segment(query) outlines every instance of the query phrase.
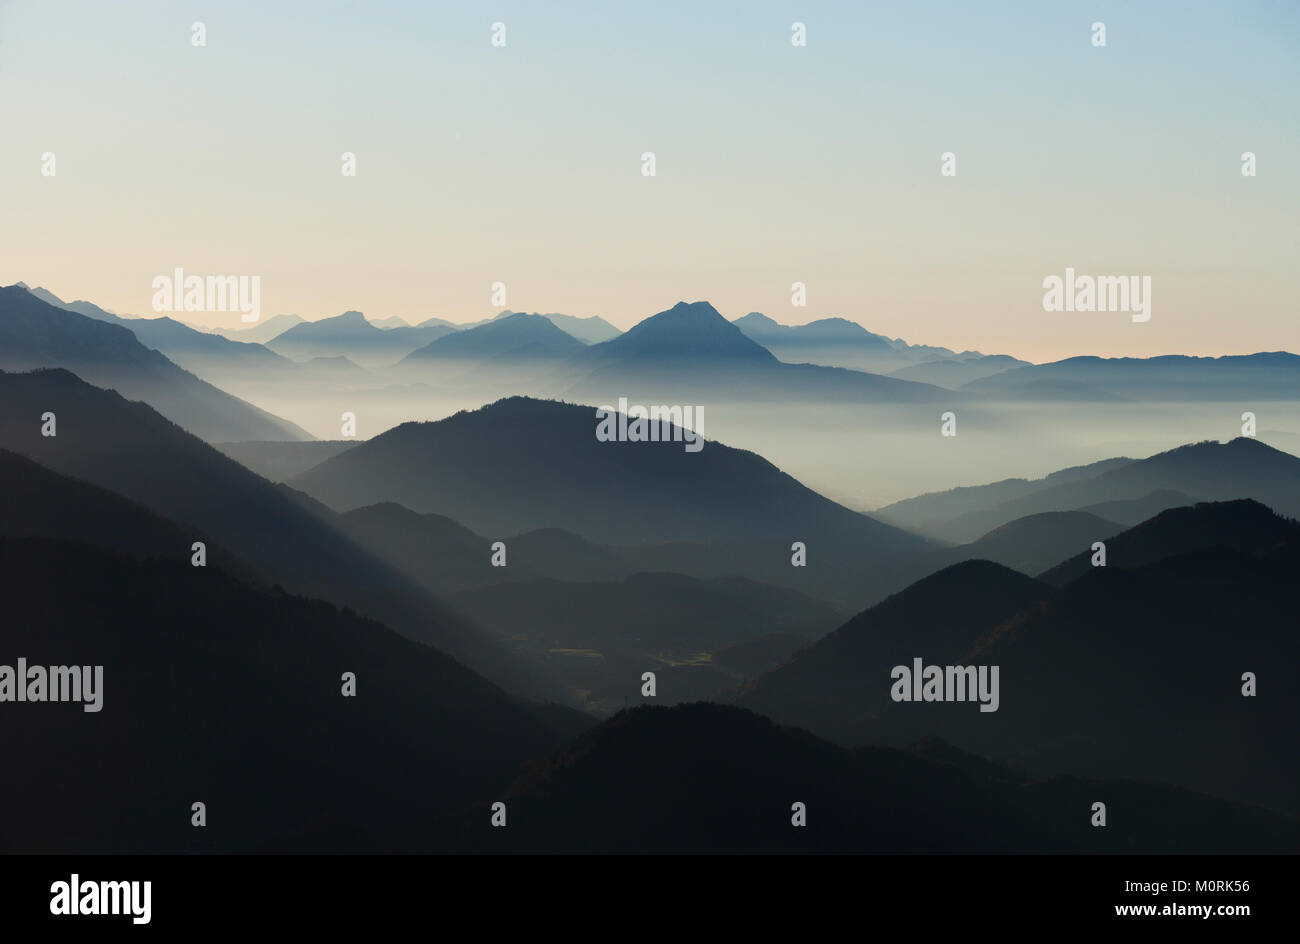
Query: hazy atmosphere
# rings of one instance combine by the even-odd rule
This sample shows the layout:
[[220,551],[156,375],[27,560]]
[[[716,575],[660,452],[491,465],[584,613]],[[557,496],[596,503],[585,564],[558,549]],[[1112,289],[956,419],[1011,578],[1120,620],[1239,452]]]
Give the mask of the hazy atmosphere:
[[[201,16],[168,3],[34,3],[0,2],[0,102],[8,118],[0,158],[0,197],[8,224],[0,236],[0,282],[24,281],[122,313],[150,314],[151,278],[170,270],[261,275],[263,314],[294,313],[313,321],[353,308],[376,318],[475,320],[491,315],[491,284],[505,282],[511,309],[601,316],[623,330],[678,300],[708,299],[731,319],[758,310],[786,324],[843,316],[889,337],[1042,361],[1075,355],[1223,354],[1300,348],[1297,197],[1297,7],[1291,4],[819,4],[805,15],[784,3],[623,5],[502,3],[490,10],[436,3],[290,5],[227,2],[203,14],[209,44],[201,50],[174,39]],[[1152,320],[1137,326],[1111,314],[1044,314],[1041,281],[1070,265],[1081,273],[1144,273],[1154,280]],[[57,155],[57,178],[34,177],[43,153]],[[1258,177],[1243,178],[1238,169],[1243,151],[1258,155]],[[807,47],[792,47],[790,22],[805,17]],[[1106,47],[1088,43],[1091,22],[1107,21]],[[236,319],[208,312],[194,322],[232,328]],[[791,283],[807,284],[807,307],[791,306]],[[491,22],[507,24],[506,46],[489,44]],[[643,152],[657,155],[656,177],[640,175]],[[956,155],[957,176],[939,176],[944,152]],[[356,177],[339,174],[342,153],[355,154]]]
[[[638,877],[598,862],[551,870],[534,855],[657,856],[689,888],[687,857],[726,855],[738,889],[762,896],[747,856],[868,855],[881,920],[958,915],[1044,927],[1146,915],[1200,918],[1265,914],[1275,857],[1300,853],[1300,706],[1295,589],[1300,572],[1300,7],[1290,3],[684,4],[221,3],[202,9],[146,1],[0,3],[0,740],[12,761],[0,779],[0,858],[23,877],[0,885],[6,913],[153,923],[181,931],[239,911],[275,928],[426,917],[431,890],[471,915],[500,886],[507,916],[544,914],[582,894],[639,921]],[[408,854],[513,857],[428,884],[429,863]],[[768,882],[800,888],[779,858],[762,859]]]

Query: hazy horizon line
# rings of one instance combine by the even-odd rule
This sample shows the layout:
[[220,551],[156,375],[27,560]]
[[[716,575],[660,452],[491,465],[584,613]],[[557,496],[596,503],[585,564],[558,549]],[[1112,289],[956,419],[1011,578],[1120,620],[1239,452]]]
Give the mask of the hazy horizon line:
[[217,334],[221,331],[241,332],[254,329],[278,317],[297,317],[304,323],[318,323],[356,311],[369,323],[396,318],[412,328],[433,319],[463,328],[491,321],[502,313],[538,315],[560,315],[582,319],[599,318],[623,334],[648,319],[671,309],[676,304],[707,303],[731,324],[750,314],[760,314],[783,327],[803,327],[820,321],[837,320],[849,322],[876,336],[905,343],[910,347],[929,347],[945,349],[957,354],[1007,355],[1037,366],[1078,357],[1094,357],[1105,360],[1121,359],[1150,360],[1162,357],[1188,357],[1211,358],[1252,356],[1257,354],[1296,353],[1285,347],[1242,348],[1230,351],[1173,351],[1160,354],[1121,354],[1084,351],[1039,359],[1005,349],[959,348],[940,342],[918,341],[877,331],[855,318],[834,314],[819,315],[800,322],[782,321],[758,309],[751,309],[740,315],[729,317],[705,297],[691,301],[682,298],[665,308],[642,317],[627,328],[622,328],[601,314],[576,314],[540,308],[528,310],[507,306],[483,317],[461,322],[441,315],[430,315],[415,322],[402,315],[373,316],[358,308],[346,307],[335,313],[309,317],[293,312],[278,312],[253,323],[234,322],[230,325],[208,325],[178,317],[186,312],[153,312],[149,314],[125,313],[87,298],[67,298],[43,285],[32,285],[20,279],[9,285],[48,292],[66,304],[89,303],[118,318],[146,320],[170,318],[203,333]]

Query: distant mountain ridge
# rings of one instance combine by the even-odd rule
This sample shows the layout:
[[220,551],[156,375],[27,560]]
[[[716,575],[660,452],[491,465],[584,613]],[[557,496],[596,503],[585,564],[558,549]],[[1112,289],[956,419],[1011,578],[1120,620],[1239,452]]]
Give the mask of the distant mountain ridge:
[[555,325],[549,318],[540,315],[510,314],[479,326],[447,334],[409,353],[403,361],[403,366],[442,361],[459,361],[464,363],[516,361],[567,357],[584,348],[584,344]]
[[[62,368],[74,372],[91,383],[120,390],[125,395],[149,403],[161,413],[205,440],[308,440],[314,437],[294,424],[266,412],[207,383],[173,363],[165,355],[142,344],[131,329],[95,319],[49,304],[19,286],[0,287],[0,371],[22,371],[40,368]],[[230,343],[214,337],[217,344]]]
[[127,328],[147,347],[157,350],[187,369],[201,373],[267,373],[293,367],[291,362],[249,338],[230,339],[223,333],[205,331],[167,316],[153,317],[119,316],[86,301],[66,303],[45,289],[34,289],[30,292],[50,304],[101,321]]
[[[1280,517],[1263,504],[1249,498],[1229,501],[1197,503],[1193,506],[1168,509],[1133,527],[1118,533],[1106,542],[1107,566],[1125,568],[1142,567],[1179,554],[1222,547],[1248,552],[1264,552],[1287,541],[1300,539],[1300,526],[1295,521]],[[1090,572],[1094,553],[1091,547],[1085,547],[1076,554],[1038,575],[1040,579],[1055,586],[1062,586]]]
[[949,348],[910,344],[900,338],[892,339],[869,331],[856,322],[840,317],[823,318],[799,325],[786,325],[758,312],[752,312],[732,322],[747,336],[766,347],[783,361],[790,363],[810,363],[893,375],[903,379],[951,387],[1027,362],[1004,355],[986,356],[977,351],[954,352]]
[[[600,343],[618,336],[623,332],[599,316],[581,317],[555,313],[538,314],[548,320],[561,330],[587,345]],[[504,309],[494,320],[498,320],[519,313]]]
[[411,327],[380,328],[370,323],[360,311],[350,310],[338,316],[294,325],[268,342],[267,346],[276,353],[298,360],[342,355],[362,366],[386,366],[399,360],[412,351],[456,330],[445,325],[429,324]]
[[680,401],[683,396],[708,401],[756,403],[802,401],[818,402],[953,403],[963,399],[961,393],[851,369],[784,362],[723,317],[709,302],[682,302],[647,318],[615,339],[588,347],[566,362],[556,376],[553,395],[571,400],[611,402],[623,395]]
[[965,543],[1014,520],[1038,513],[1084,510],[1113,518],[1144,511],[1139,520],[1166,508],[1202,501],[1226,501],[1241,498],[1253,498],[1285,516],[1300,516],[1300,459],[1253,438],[1239,437],[1224,443],[1209,441],[1181,446],[1140,460],[1117,458],[1060,471],[1037,481],[1014,480],[923,495],[875,510],[873,514],[894,524],[941,539]]
[[[562,528],[604,545],[699,541],[733,552],[736,575],[779,577],[785,584],[821,597],[824,593],[804,583],[831,580],[833,599],[853,598],[908,572],[930,544],[821,497],[755,454],[708,441],[698,453],[687,453],[681,442],[598,442],[595,408],[515,396],[435,423],[405,423],[318,465],[288,483],[341,511],[389,501],[420,512],[445,514],[491,539],[546,528]],[[790,568],[793,542],[805,541],[811,556],[808,568]]]
[[1300,396],[1300,356],[1283,351],[1213,357],[1166,355],[1147,358],[1078,356],[1046,364],[1022,366],[965,384],[961,389],[984,396],[1017,399],[1032,399],[1054,389],[1069,400],[1210,401],[1234,401],[1238,399],[1293,400]]
[[767,365],[777,360],[765,347],[751,340],[719,314],[707,301],[691,303],[679,302],[671,308],[643,320],[620,336],[589,348],[588,357],[592,362],[609,359],[628,360],[663,358],[709,361],[720,360],[750,361]]

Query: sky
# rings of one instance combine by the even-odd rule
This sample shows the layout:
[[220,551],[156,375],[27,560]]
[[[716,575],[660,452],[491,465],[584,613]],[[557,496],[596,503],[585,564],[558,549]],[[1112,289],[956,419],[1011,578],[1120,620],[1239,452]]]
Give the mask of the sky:
[[[504,282],[509,309],[601,316],[622,329],[681,300],[709,300],[730,319],[757,310],[787,324],[843,316],[891,338],[1047,360],[1074,355],[1225,354],[1300,348],[1300,3],[839,3],[823,2],[488,3],[42,2],[0,0],[0,284],[23,281],[124,313],[152,315],[153,279],[181,266],[187,274],[260,276],[263,318],[286,311],[313,320],[357,308],[373,318],[476,320],[493,314],[492,283]],[[1125,313],[1043,311],[1044,278],[1076,273],[1151,277],[1151,320],[1138,324]],[[186,313],[189,322],[236,328],[238,313]],[[1242,152],[1256,153],[1257,177],[1241,175]],[[806,23],[807,46],[791,45],[793,22]],[[939,174],[944,152],[956,155],[956,177]],[[656,176],[642,175],[642,153],[655,152]],[[356,154],[356,176],[341,174],[343,152]],[[792,283],[805,283],[807,305],[792,305]],[[1093,22],[1105,23],[1106,47],[1093,46]],[[192,45],[193,22],[204,23],[207,46]],[[505,23],[505,46],[491,45],[496,22]],[[55,154],[55,176],[42,175],[44,154]]]

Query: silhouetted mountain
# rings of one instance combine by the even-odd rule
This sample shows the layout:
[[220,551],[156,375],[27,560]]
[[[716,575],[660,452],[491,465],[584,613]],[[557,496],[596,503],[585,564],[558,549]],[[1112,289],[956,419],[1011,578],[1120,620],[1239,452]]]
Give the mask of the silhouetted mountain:
[[295,314],[280,314],[258,323],[246,327],[230,328],[210,328],[209,331],[234,341],[241,341],[265,344],[297,324],[303,323],[303,319]]
[[929,361],[904,367],[890,372],[890,377],[932,384],[950,389],[956,389],[972,381],[988,377],[1016,367],[1027,366],[1029,363],[1007,355],[991,355],[973,359],[949,358]]
[[671,360],[751,362],[769,364],[777,359],[763,347],[747,338],[737,327],[728,322],[706,301],[692,303],[680,302],[672,308],[645,319],[618,337],[591,347],[588,353],[592,362],[604,361]]
[[345,356],[354,362],[366,367],[392,364],[411,352],[443,336],[455,332],[455,328],[444,325],[426,323],[419,326],[383,329],[371,324],[359,311],[348,311],[338,316],[295,325],[271,340],[267,346],[277,353],[300,361],[318,357]]
[[374,382],[375,375],[370,371],[356,364],[346,357],[340,355],[332,357],[314,357],[295,364],[295,376],[290,379],[320,382],[327,385],[343,385],[352,386]]
[[[619,330],[599,316],[578,317],[564,314],[549,313],[539,315],[550,321],[563,331],[587,345],[601,343],[622,334]],[[496,316],[497,320],[518,314],[507,310]]]
[[950,402],[961,394],[930,386],[859,371],[808,364],[783,363],[722,316],[708,302],[682,303],[648,318],[616,338],[581,351],[565,363],[555,379],[555,390],[565,398],[611,403],[621,396],[680,403],[687,398],[700,402],[787,403],[791,401],[919,403]]
[[197,373],[219,377],[235,374],[260,374],[291,369],[293,363],[260,344],[232,341],[218,335],[201,332],[170,318],[163,317],[123,321],[122,325],[132,331],[143,344],[160,351],[182,366]]
[[[653,669],[659,677],[658,696],[664,704],[709,697],[776,666],[789,651],[781,648],[790,637],[804,642],[833,628],[842,619],[830,605],[800,593],[739,578],[715,576],[728,567],[705,547],[597,545],[560,529],[545,529],[505,539],[508,567],[491,566],[491,541],[440,515],[420,515],[392,502],[358,509],[340,516],[340,526],[355,541],[477,622],[495,632],[507,647],[532,661],[546,663],[548,674],[570,691],[572,701],[593,714],[606,714],[639,696],[642,672]],[[758,637],[776,641],[730,657],[723,651]],[[681,573],[643,572],[666,562]]]
[[1078,510],[1130,527],[1148,519],[1167,509],[1195,505],[1197,500],[1183,492],[1170,489],[1159,489],[1139,498],[1102,502],[1084,507]]
[[[190,559],[194,530],[156,515],[148,508],[95,485],[63,476],[21,455],[0,448],[0,538],[44,538],[103,546],[133,555]],[[260,582],[256,571],[215,544],[210,549],[214,568],[222,569],[245,581]]]
[[557,327],[547,318],[539,315],[511,314],[481,326],[447,334],[410,353],[402,362],[403,366],[452,363],[470,366],[490,361],[503,366],[541,360],[557,360],[571,355],[584,347],[583,343]]
[[292,369],[293,363],[258,343],[251,343],[251,338],[230,339],[220,334],[201,330],[169,317],[125,317],[111,313],[88,302],[65,303],[51,293],[42,290],[41,299],[70,311],[126,328],[145,346],[158,351],[187,370],[218,382],[234,377],[259,376]]
[[340,527],[356,542],[434,593],[443,594],[515,580],[526,580],[540,576],[519,553],[507,554],[508,567],[492,567],[492,540],[478,535],[445,515],[419,514],[391,501],[355,509],[339,516]]
[[144,401],[194,434],[208,440],[305,440],[313,438],[301,428],[232,396],[180,368],[161,353],[142,344],[129,329],[109,324],[48,304],[18,286],[0,287],[0,370],[17,371],[48,367],[66,368],[91,383],[118,390],[126,396]]
[[38,286],[34,288],[28,287],[24,282],[17,282],[16,286],[25,289],[36,297],[50,305],[80,314],[93,319],[115,324],[137,319],[136,315],[121,315],[102,308],[88,301],[78,300],[71,302],[66,302],[48,290]]
[[1123,530],[1124,526],[1089,513],[1088,512],[1046,512],[1027,516],[997,528],[973,542],[955,547],[937,555],[937,562],[945,565],[963,560],[989,560],[1025,574],[1034,575],[1082,548],[1089,548],[1094,542],[1105,539]]
[[[990,575],[951,586],[962,565],[927,579],[874,608],[740,693],[739,704],[847,743],[908,743],[923,735],[937,736],[978,754],[1007,759],[1036,775],[1049,774],[1162,781],[1296,815],[1300,761],[1290,747],[1300,735],[1300,694],[1271,667],[1291,666],[1300,655],[1294,624],[1293,581],[1300,564],[1300,526],[1272,518],[1254,502],[1175,510],[1106,542],[1136,561],[1144,554],[1174,554],[1144,567],[1095,567],[1059,591],[1038,595],[1029,581],[1017,600],[1016,585],[1003,571],[1001,590]],[[915,657],[927,665],[998,666],[1000,675],[999,708],[985,713],[972,703],[892,701],[890,665],[910,666]],[[1246,671],[1258,676],[1258,695],[1242,696]]]
[[[1277,670],[1295,664],[1300,648],[1295,632],[1294,577],[1300,565],[1300,542],[1294,540],[1263,555],[1220,547],[1190,552],[1139,568],[1095,567],[1037,608],[998,628],[974,647],[969,662],[1001,666],[1001,709],[981,717],[935,712],[935,733],[980,753],[1013,757],[1032,770],[1092,776],[1156,779],[1294,814],[1300,811],[1300,764],[1293,746],[1300,737],[1300,694]],[[1243,672],[1258,677],[1258,694],[1243,696]]]
[[[1127,458],[1114,458],[1058,471],[1040,479],[1008,479],[986,485],[960,487],[941,492],[934,492],[903,500],[875,510],[873,516],[913,531],[960,543],[971,542],[991,530],[1020,516],[1008,515],[980,530],[977,523],[954,529],[947,527],[949,523],[968,515],[973,517],[997,506],[1058,485],[1093,478],[1102,472],[1134,462]],[[1074,510],[1053,508],[1036,510]]]
[[[798,729],[781,727],[749,712],[718,705],[696,704],[667,708],[642,708],[621,712],[532,770],[502,795],[509,815],[507,829],[490,829],[485,809],[462,824],[467,843],[485,851],[708,853],[851,852],[855,853],[1293,851],[1300,846],[1294,820],[1157,785],[1064,780],[1026,785],[1009,774],[972,773],[973,763],[956,763],[951,748],[941,761],[917,752],[874,748],[845,751]],[[1101,830],[1088,826],[1091,802],[1105,796],[1113,825]],[[803,804],[806,826],[792,825],[795,803]]]
[[[267,582],[354,608],[451,655],[516,692],[540,691],[541,682],[486,635],[345,537],[331,512],[313,509],[158,415],[145,404],[128,402],[115,393],[90,386],[64,370],[50,370],[24,374],[0,374],[0,448],[10,449],[62,474],[99,485],[193,529],[191,541],[177,551],[178,559],[189,560],[189,544],[196,540],[226,547],[257,569]],[[58,414],[58,436],[42,437],[40,417],[45,410]],[[219,557],[211,553],[209,563],[220,564]]]
[[[817,596],[862,601],[897,584],[929,546],[920,539],[840,506],[814,493],[755,454],[709,442],[698,452],[686,452],[683,442],[603,442],[596,439],[597,416],[594,408],[514,397],[437,422],[403,424],[292,479],[291,484],[340,511],[391,500],[419,512],[447,514],[479,534],[493,537],[552,527],[566,529],[592,541],[620,545],[665,542],[709,543],[742,576],[776,579]],[[793,542],[808,546],[808,567],[790,567]]]
[[895,347],[888,338],[870,332],[857,323],[841,318],[827,318],[796,326],[781,324],[758,312],[752,312],[732,322],[736,327],[748,337],[766,348],[778,347],[793,355],[801,349],[818,349],[828,345],[837,345],[865,350],[874,353],[893,354]]
[[[1300,526],[1293,520],[1282,518],[1261,503],[1245,499],[1218,503],[1199,503],[1194,506],[1169,509],[1132,528],[1116,534],[1106,541],[1106,566],[1128,568],[1139,567],[1191,551],[1222,547],[1247,552],[1265,553],[1288,540],[1300,540]],[[1088,573],[1092,568],[1091,560],[1094,554],[1089,544],[1079,543],[1084,549],[1041,573],[1039,578],[1055,586],[1062,586]]]
[[[977,638],[1049,595],[1051,587],[992,562],[976,560],[960,563],[925,578],[858,615],[811,647],[734,695],[736,703],[787,724],[798,725],[844,744],[883,743],[902,745],[932,733],[918,709],[928,706],[890,701],[891,669],[898,665],[912,666],[913,658],[922,657],[927,665],[961,664]],[[954,706],[964,711],[978,711],[975,705]]]
[[[8,602],[0,633],[8,661],[20,654],[33,665],[103,666],[100,711],[86,714],[81,704],[9,704],[0,715],[0,737],[24,762],[10,766],[0,787],[1,844],[7,852],[214,852],[295,848],[301,836],[330,826],[350,835],[350,848],[437,851],[454,835],[445,826],[448,811],[488,799],[494,786],[515,775],[522,762],[560,745],[552,708],[543,713],[511,697],[444,655],[328,604],[242,583],[216,569],[192,567],[182,558],[135,560],[82,544],[0,538],[0,591]],[[204,802],[210,828],[193,829],[191,803]],[[356,697],[344,697],[345,672],[354,677]]]
[[1040,512],[1078,509],[1105,502],[1143,498],[1153,492],[1173,490],[1194,496],[1198,501],[1224,501],[1250,497],[1287,516],[1300,516],[1300,459],[1253,439],[1239,438],[1223,443],[1211,441],[1179,447],[1136,462],[1124,463],[1088,478],[1063,482],[981,510],[969,512],[946,523],[939,533],[946,536],[987,531],[1019,517]]
[[1202,357],[1171,355],[1148,358],[1074,357],[1051,363],[1021,367],[967,384],[963,389],[986,396],[1033,399],[1040,394],[1042,384],[1069,385],[1080,392],[1079,399],[1089,399],[1082,391],[1089,391],[1098,399],[1127,399],[1149,401],[1221,401],[1294,399],[1300,387],[1300,356],[1281,351],[1240,356]]
[[758,312],[752,312],[733,322],[745,335],[765,347],[783,361],[789,363],[809,363],[898,376],[903,379],[947,386],[952,383],[954,372],[944,372],[933,369],[909,376],[898,373],[915,365],[949,362],[967,372],[966,381],[973,376],[986,376],[994,370],[979,371],[974,365],[988,361],[999,369],[1025,363],[1002,355],[986,356],[977,351],[955,352],[947,348],[924,345],[912,345],[901,339],[891,339],[868,331],[857,323],[843,318],[824,318],[801,325],[784,325]]
[[[521,581],[542,579],[582,582],[622,580],[638,573],[669,572],[710,579],[729,575],[728,562],[706,544],[683,543],[613,546],[591,542],[574,533],[557,528],[544,528],[512,536],[497,534],[490,537],[473,532],[444,515],[416,513],[396,503],[387,502],[355,509],[337,517],[339,526],[357,543],[438,595]],[[492,567],[489,549],[498,539],[506,545],[508,566]]]

